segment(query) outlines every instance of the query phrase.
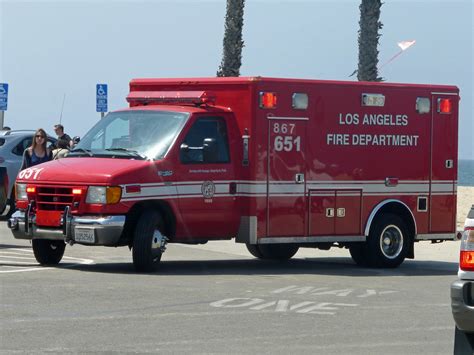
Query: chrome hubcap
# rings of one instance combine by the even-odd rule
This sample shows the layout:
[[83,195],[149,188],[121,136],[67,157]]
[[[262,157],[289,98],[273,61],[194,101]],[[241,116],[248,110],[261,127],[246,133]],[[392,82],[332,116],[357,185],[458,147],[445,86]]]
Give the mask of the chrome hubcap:
[[402,250],[403,246],[404,239],[403,234],[399,228],[395,225],[387,225],[381,234],[380,241],[380,248],[384,256],[390,259],[394,259],[399,256]]

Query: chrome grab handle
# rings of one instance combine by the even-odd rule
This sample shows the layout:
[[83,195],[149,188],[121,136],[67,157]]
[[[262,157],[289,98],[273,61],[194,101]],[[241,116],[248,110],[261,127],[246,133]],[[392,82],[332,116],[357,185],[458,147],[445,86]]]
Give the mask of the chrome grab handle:
[[304,174],[300,173],[297,173],[295,176],[295,182],[298,184],[300,184],[304,183]]

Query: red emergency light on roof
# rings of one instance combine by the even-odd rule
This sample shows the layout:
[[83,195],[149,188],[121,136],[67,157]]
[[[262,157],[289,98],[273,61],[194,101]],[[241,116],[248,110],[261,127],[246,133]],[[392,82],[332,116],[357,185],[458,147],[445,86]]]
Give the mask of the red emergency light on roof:
[[152,104],[190,104],[194,105],[209,104],[215,104],[215,96],[207,91],[131,91],[126,99],[129,103]]
[[450,99],[443,98],[439,98],[441,99],[438,99],[438,112],[441,113],[446,114],[450,114],[452,109],[452,104]]

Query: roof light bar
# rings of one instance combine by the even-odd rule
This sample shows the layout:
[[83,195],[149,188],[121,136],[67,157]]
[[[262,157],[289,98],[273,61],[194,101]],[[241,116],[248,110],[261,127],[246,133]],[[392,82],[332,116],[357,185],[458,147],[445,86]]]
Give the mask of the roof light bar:
[[207,91],[131,91],[126,98],[129,103],[137,102],[149,104],[191,104],[195,105],[206,104],[215,104],[215,96]]

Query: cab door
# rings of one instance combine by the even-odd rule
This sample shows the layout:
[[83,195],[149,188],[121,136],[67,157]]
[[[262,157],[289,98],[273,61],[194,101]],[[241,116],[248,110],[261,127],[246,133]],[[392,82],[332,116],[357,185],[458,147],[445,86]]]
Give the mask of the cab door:
[[216,239],[229,238],[235,236],[237,232],[240,215],[238,211],[236,192],[236,173],[235,165],[238,160],[235,147],[239,144],[235,130],[234,115],[224,114],[208,114],[196,115],[191,118],[188,128],[178,140],[177,145],[179,152],[177,159],[175,180],[180,182],[176,184],[181,218],[177,233],[182,239]]
[[268,167],[267,188],[267,237],[300,237],[305,235],[305,218],[307,209],[305,193],[306,185],[305,179],[306,171],[305,153],[307,118],[268,117],[268,152],[267,163]]

